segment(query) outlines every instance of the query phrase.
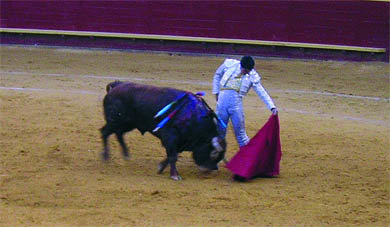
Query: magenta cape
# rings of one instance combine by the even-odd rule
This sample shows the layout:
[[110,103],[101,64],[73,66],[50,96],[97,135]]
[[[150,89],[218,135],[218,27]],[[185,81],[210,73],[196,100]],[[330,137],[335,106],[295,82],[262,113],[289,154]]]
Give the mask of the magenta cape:
[[226,167],[235,175],[248,179],[255,177],[269,177],[279,175],[280,162],[282,153],[281,148],[279,128],[279,122],[278,115],[272,115],[267,122],[251,140],[246,146],[241,147],[238,153],[227,163]]

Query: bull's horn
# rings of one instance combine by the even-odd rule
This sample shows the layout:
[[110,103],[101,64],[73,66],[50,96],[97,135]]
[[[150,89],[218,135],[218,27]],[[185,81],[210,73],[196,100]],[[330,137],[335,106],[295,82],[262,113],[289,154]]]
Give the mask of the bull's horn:
[[213,147],[217,150],[215,151],[222,152],[223,150],[223,149],[219,142],[218,137],[213,137],[212,142]]

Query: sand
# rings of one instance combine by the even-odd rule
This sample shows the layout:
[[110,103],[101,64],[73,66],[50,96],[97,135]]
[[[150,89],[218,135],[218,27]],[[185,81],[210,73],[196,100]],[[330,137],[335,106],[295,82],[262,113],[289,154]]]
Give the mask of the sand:
[[[167,86],[193,91],[206,91],[205,100],[214,108],[216,103],[211,92],[212,76],[225,57],[219,56],[196,56],[161,53],[145,53],[76,49],[38,48],[11,46],[0,46],[1,56],[0,79],[0,226],[253,226],[386,226],[390,225],[389,114],[389,87],[390,65],[382,62],[351,62],[269,59],[256,58],[256,67],[262,78],[262,83],[274,100],[279,109],[282,148],[281,175],[274,178],[258,178],[246,183],[234,182],[231,173],[221,164],[220,171],[207,175],[202,174],[194,163],[189,152],[181,153],[177,166],[183,180],[178,182],[170,179],[167,169],[162,175],[157,174],[157,165],[166,155],[158,139],[149,134],[143,136],[137,131],[126,134],[126,141],[130,148],[131,158],[127,161],[122,159],[118,143],[113,136],[110,141],[112,158],[108,164],[99,160],[102,147],[99,130],[104,124],[102,105],[106,84],[116,79],[120,79],[159,86]],[[261,128],[271,114],[253,91],[244,99],[247,133],[251,137]],[[229,125],[227,158],[232,158],[239,148]]]

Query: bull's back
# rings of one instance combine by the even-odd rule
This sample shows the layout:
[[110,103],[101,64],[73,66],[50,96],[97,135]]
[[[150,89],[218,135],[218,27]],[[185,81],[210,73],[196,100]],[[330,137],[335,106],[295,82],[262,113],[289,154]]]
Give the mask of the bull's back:
[[156,119],[154,119],[154,115],[165,106],[178,98],[184,91],[171,88],[158,87],[127,82],[114,87],[104,98],[104,108],[106,119],[107,120],[121,121],[133,124],[137,128],[141,128],[144,130],[149,130],[156,125]]

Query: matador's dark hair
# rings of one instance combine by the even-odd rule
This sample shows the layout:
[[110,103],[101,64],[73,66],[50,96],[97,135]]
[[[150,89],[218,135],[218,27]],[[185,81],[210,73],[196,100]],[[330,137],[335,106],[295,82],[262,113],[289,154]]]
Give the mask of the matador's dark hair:
[[251,70],[254,68],[255,63],[254,59],[250,56],[244,56],[243,58],[242,56],[240,63],[242,67],[246,69]]

